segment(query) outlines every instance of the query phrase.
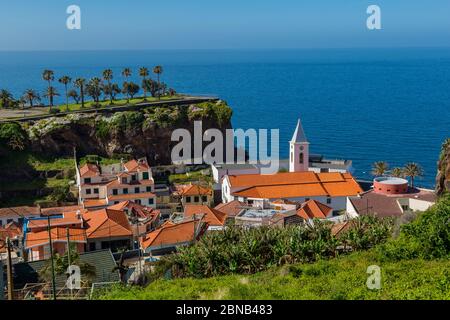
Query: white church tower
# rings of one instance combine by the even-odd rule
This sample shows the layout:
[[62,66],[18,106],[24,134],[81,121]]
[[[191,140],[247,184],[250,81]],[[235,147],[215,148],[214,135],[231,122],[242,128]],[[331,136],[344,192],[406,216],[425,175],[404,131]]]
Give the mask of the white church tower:
[[304,172],[309,170],[309,143],[305,135],[300,119],[299,119],[293,136],[290,142],[290,149],[289,172]]

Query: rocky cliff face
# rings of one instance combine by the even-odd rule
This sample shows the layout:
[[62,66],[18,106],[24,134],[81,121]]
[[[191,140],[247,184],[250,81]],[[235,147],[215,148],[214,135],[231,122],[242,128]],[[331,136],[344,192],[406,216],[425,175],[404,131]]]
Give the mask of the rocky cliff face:
[[440,158],[438,165],[438,171],[436,181],[436,192],[440,195],[447,191],[450,192],[450,138],[447,138],[442,147]]
[[189,130],[193,136],[194,121],[198,120],[202,121],[203,131],[212,128],[216,128],[224,132],[226,128],[231,128],[231,109],[223,102],[214,102],[197,105],[160,108],[149,110],[119,112],[112,114],[103,114],[99,115],[91,114],[80,114],[72,115],[61,118],[51,118],[39,121],[28,127],[27,130],[32,151],[41,154],[50,154],[56,156],[72,156],[75,148],[78,156],[92,154],[108,157],[130,154],[136,157],[146,156],[152,165],[162,165],[171,163],[171,149],[178,142],[172,142],[171,137],[173,130],[181,128]]

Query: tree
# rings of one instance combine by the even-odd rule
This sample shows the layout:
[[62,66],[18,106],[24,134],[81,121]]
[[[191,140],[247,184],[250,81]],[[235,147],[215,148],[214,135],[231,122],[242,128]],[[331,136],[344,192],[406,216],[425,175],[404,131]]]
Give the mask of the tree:
[[402,168],[398,167],[396,167],[391,170],[391,175],[394,177],[396,177],[400,178],[404,177],[404,173]]
[[80,95],[79,95],[81,99],[81,107],[84,108],[84,91],[86,80],[83,78],[77,78],[74,83],[75,86],[80,89]]
[[[47,93],[51,92],[50,86],[51,88],[51,83],[54,79],[54,72],[51,70],[46,69],[46,70],[43,71],[42,76],[43,80],[47,81],[48,82],[48,86]],[[49,96],[45,96],[48,97],[49,101],[50,111],[53,106],[53,96],[51,95]]]
[[123,88],[122,92],[132,99],[139,91],[140,87],[136,83],[130,82],[125,82],[123,86]]
[[99,104],[99,99],[102,93],[102,86],[101,79],[97,77],[93,77],[86,86],[86,91],[88,95],[92,97],[97,107]]
[[144,93],[144,101],[146,100],[147,96],[147,91],[144,85],[145,82],[147,77],[149,76],[149,70],[146,68],[145,67],[141,67],[139,70],[139,74],[142,78],[142,86]]
[[29,102],[31,108],[33,108],[33,104],[35,100],[38,101],[40,100],[40,96],[39,95],[35,90],[31,89],[27,89],[24,94],[23,97],[27,102]]
[[158,87],[158,83],[155,81],[151,79],[145,79],[147,80],[143,80],[143,88],[145,88],[145,91],[150,93],[152,97],[156,97],[159,89]]
[[[77,251],[77,247],[72,243],[70,246],[70,260],[69,257],[69,252],[67,251],[62,255],[56,253],[53,255],[55,270],[56,275],[62,275],[66,273],[69,266],[69,259],[71,264],[72,265],[77,265],[80,269],[81,277],[86,280],[90,280],[94,278],[96,274],[96,268],[92,265],[81,260]],[[47,282],[50,282],[52,278],[51,265],[51,259],[47,259],[45,266],[39,271],[39,277]]]
[[420,177],[423,176],[423,170],[419,164],[415,163],[408,163],[407,165],[406,163],[404,170],[404,174],[405,176],[410,178],[410,184],[411,188],[414,188],[414,180],[416,177]]
[[384,176],[388,169],[388,165],[386,162],[382,161],[377,161],[379,162],[375,162],[372,167],[372,174],[375,176]]
[[75,102],[77,105],[79,102],[79,96],[77,91],[72,89],[68,93],[68,97],[72,98]]
[[1,90],[0,91],[0,97],[1,107],[4,108],[10,108],[13,104],[14,100],[12,94],[8,91],[3,89]]
[[53,105],[54,98],[55,96],[59,96],[59,94],[54,86],[49,86],[45,92],[44,95],[44,97],[48,98],[50,103],[50,112]]
[[[158,90],[160,87],[160,79],[162,72],[163,74],[163,70],[162,66],[155,66],[153,69],[153,74],[154,72],[157,76]],[[160,92],[158,92],[158,99],[160,99]]]
[[[103,71],[103,78],[106,82],[107,80],[107,87],[112,89],[111,85],[111,81],[113,78],[113,72],[111,69],[107,69]],[[110,104],[113,104],[112,90],[108,90],[108,92],[107,93],[104,89],[105,94],[106,94],[109,96],[110,100]]]
[[[127,87],[128,77],[130,77],[132,73],[130,68],[124,68],[122,72],[122,76],[124,76],[126,80],[125,81],[123,84],[123,88],[125,89],[126,85]],[[127,93],[127,102],[129,102],[129,97]]]
[[116,95],[121,93],[121,89],[119,87],[116,83],[109,83],[111,84],[104,85],[103,88],[103,92],[110,97],[111,101],[115,100]]
[[68,76],[62,76],[58,81],[63,84],[65,88],[66,106],[66,110],[69,111],[68,92],[68,84],[73,80]]

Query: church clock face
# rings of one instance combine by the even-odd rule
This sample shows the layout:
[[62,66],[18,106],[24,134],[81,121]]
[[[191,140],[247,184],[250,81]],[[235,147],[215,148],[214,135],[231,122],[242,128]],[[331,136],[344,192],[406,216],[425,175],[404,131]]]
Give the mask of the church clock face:
[[302,146],[300,146],[300,150],[303,151],[304,149],[304,147]]

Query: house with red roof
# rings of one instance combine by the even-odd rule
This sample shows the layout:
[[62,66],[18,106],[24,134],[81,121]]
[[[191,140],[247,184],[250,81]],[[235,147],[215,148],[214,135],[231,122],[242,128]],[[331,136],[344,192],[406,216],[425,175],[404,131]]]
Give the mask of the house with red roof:
[[151,207],[156,208],[156,196],[154,192],[154,181],[152,175],[152,171],[146,159],[132,160],[125,163],[116,164],[105,166],[101,166],[94,164],[86,164],[77,169],[77,185],[79,189],[79,202],[87,209],[101,209],[125,201],[132,201],[138,204]]
[[177,223],[170,221],[165,223],[155,230],[147,234],[141,238],[141,246],[145,252],[155,255],[162,255],[174,252],[180,247],[189,245],[196,241],[205,233],[208,228],[208,223],[200,219],[195,218],[189,219]]
[[208,224],[208,231],[217,230],[222,230],[226,223],[227,217],[225,213],[218,210],[214,208],[211,208],[205,205],[191,205],[193,204],[184,206],[184,219],[192,219],[190,220],[200,219]]
[[175,190],[171,195],[176,198],[180,198],[183,207],[187,205],[193,204],[206,205],[212,205],[214,199],[213,195],[213,191],[211,188],[197,184],[192,184],[185,185],[176,185]]

